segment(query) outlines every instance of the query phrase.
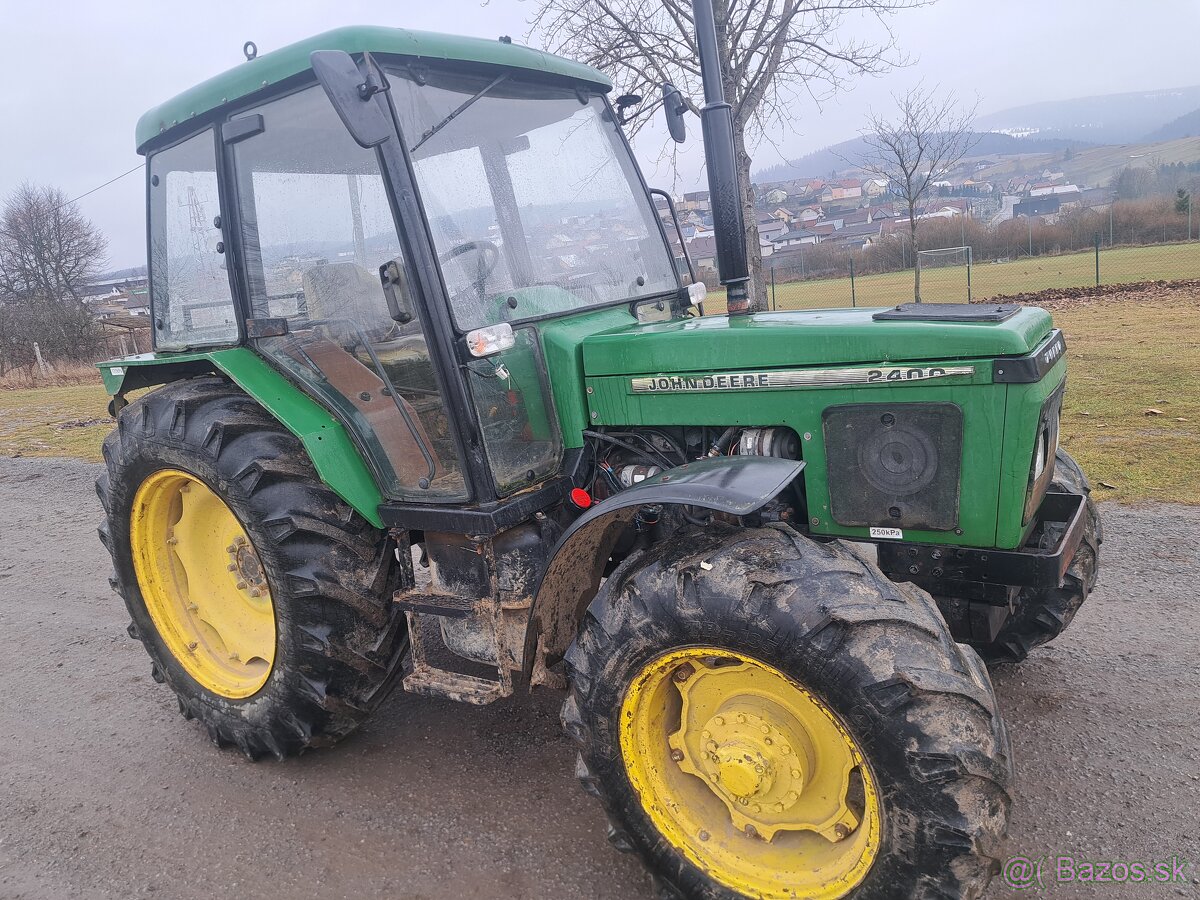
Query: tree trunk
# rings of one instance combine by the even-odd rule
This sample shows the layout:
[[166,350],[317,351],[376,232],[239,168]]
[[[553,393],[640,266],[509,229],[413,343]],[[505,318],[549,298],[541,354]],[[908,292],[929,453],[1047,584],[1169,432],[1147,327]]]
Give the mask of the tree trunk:
[[744,239],[746,244],[748,271],[751,277],[748,286],[751,312],[765,311],[767,307],[763,270],[763,264],[756,217],[754,190],[750,175],[752,159],[746,149],[743,129],[735,121],[734,128],[734,141],[739,187],[742,203],[744,223]]
[[912,252],[914,260],[914,302],[921,303],[921,265],[919,251],[918,231],[915,210],[910,205],[909,218]]

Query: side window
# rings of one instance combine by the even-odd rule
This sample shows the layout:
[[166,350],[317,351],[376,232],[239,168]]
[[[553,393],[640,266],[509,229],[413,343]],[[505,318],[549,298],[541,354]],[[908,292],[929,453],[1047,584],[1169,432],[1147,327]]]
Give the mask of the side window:
[[314,87],[250,110],[248,116],[262,116],[262,131],[233,144],[233,156],[251,306],[256,318],[285,318],[288,334],[258,340],[258,348],[340,414],[369,460],[387,497],[412,501],[465,500],[466,489],[454,434],[419,320],[399,324],[392,316],[380,278],[380,267],[393,262],[403,271],[405,262],[375,151],[362,149],[350,137],[320,88]]
[[234,343],[238,338],[238,326],[224,256],[216,251],[221,232],[214,223],[220,213],[213,132],[209,130],[152,156],[149,163],[150,286],[155,348],[178,349],[192,346]]

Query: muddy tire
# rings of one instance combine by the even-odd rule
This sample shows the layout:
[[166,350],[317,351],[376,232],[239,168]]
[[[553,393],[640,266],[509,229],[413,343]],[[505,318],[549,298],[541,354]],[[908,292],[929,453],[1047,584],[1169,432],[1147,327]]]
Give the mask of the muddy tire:
[[[590,605],[566,659],[571,691],[562,711],[563,727],[578,746],[577,774],[586,792],[598,798],[610,819],[609,839],[620,849],[642,855],[664,897],[810,896],[975,898],[998,870],[1010,805],[1011,750],[986,670],[974,651],[953,641],[932,598],[910,584],[894,584],[847,545],[814,543],[783,525],[750,530],[721,527],[685,530],[625,560]],[[858,789],[850,788],[843,799],[857,817],[843,843],[867,848],[853,871],[836,882],[800,885],[791,873],[768,883],[744,876],[741,861],[761,852],[763,830],[732,824],[739,806],[704,799],[711,786],[694,772],[679,777],[670,767],[692,765],[691,755],[676,749],[687,735],[698,705],[670,698],[701,669],[725,678],[751,667],[750,661],[808,694],[829,712],[858,759]],[[632,742],[627,721],[640,714],[631,698],[643,695],[647,671],[701,647],[709,662],[692,661],[669,676],[660,718],[672,733]],[[691,834],[673,828],[691,814],[678,799],[697,798],[693,809],[716,809],[712,823]],[[756,768],[741,772],[731,768],[735,792],[776,790],[776,781],[754,782]],[[809,866],[802,854],[769,858],[762,872]],[[725,791],[725,749],[706,744],[713,751],[712,781]],[[755,723],[753,709],[764,707],[753,687],[746,717],[765,734],[779,723]],[[825,837],[774,832],[774,841],[808,841],[819,850]],[[678,784],[677,797],[655,795],[646,784]],[[874,848],[864,869],[871,842],[860,838],[873,820],[877,825]],[[872,789],[878,805],[874,820],[867,812]],[[736,667],[719,658],[723,651],[735,656]],[[799,802],[808,802],[798,779]]]
[[[141,641],[152,660],[152,676],[175,691],[183,717],[197,720],[219,746],[235,746],[252,759],[267,754],[280,758],[337,741],[363,721],[395,685],[407,647],[406,622],[391,600],[394,589],[412,579],[411,560],[398,561],[393,543],[321,483],[299,441],[249,397],[223,379],[203,378],[168,384],[120,411],[116,430],[103,443],[106,471],[95,485],[106,513],[98,531],[113,560],[112,587],[124,600],[131,616],[130,636]],[[186,578],[153,579],[145,559],[157,559],[173,573],[190,547],[148,547],[148,485],[162,483],[208,498],[206,509],[227,517],[220,521],[239,537],[224,549],[240,553],[210,565],[192,562]],[[215,654],[235,646],[238,621],[205,613],[209,597],[248,594],[252,587],[265,617],[252,637],[262,645],[252,662],[230,663],[210,680],[188,653]],[[181,608],[200,611],[170,619],[161,610],[159,583],[184,584]],[[190,500],[168,498],[161,505],[180,533]],[[181,652],[179,633],[194,625],[196,637]],[[260,681],[229,681],[247,672],[261,672]],[[220,579],[242,580],[233,588]]]
[[1100,546],[1103,540],[1103,531],[1098,511],[1090,495],[1090,485],[1079,465],[1065,450],[1058,449],[1051,490],[1084,495],[1086,499],[1084,532],[1082,541],[1060,587],[1040,589],[1026,588],[1020,592],[1015,609],[992,642],[975,646],[988,665],[1023,661],[1032,649],[1054,640],[1069,624],[1097,583]]

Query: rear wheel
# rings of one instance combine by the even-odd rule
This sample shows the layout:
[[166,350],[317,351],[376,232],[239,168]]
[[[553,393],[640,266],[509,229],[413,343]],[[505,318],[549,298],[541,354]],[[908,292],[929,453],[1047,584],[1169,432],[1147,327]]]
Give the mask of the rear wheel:
[[168,385],[121,410],[117,429],[104,441],[106,472],[96,483],[106,514],[99,532],[114,562],[113,586],[125,601],[132,619],[128,632],[143,643],[151,658],[153,677],[173,688],[185,717],[199,720],[218,745],[236,745],[252,759],[266,753],[281,757],[339,739],[364,720],[395,683],[408,642],[404,619],[391,600],[393,591],[411,579],[411,560],[398,561],[387,534],[372,527],[320,482],[299,442],[245,394],[221,379],[205,378]]
[[572,690],[563,710],[563,725],[579,746],[578,774],[586,790],[600,798],[611,820],[610,836],[619,848],[641,853],[669,896],[726,897],[880,898],[902,896],[976,897],[996,870],[1009,807],[1010,749],[986,672],[974,652],[953,642],[930,597],[910,585],[895,585],[847,547],[812,543],[784,526],[752,530],[721,528],[686,531],[629,558],[613,573],[589,608],[567,660]]

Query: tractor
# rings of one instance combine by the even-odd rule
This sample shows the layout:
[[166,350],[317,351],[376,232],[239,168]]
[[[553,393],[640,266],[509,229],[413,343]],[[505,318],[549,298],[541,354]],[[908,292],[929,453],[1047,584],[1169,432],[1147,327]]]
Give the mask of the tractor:
[[[218,746],[283,759],[349,735],[397,685],[412,693],[483,705],[536,685],[564,692],[561,723],[578,750],[575,774],[608,816],[611,843],[643,858],[662,897],[840,898],[978,897],[998,868],[1011,804],[1012,752],[984,662],[1016,662],[1064,629],[1095,584],[1101,529],[1083,472],[1057,444],[1066,373],[1064,338],[1043,309],[992,303],[766,312],[751,310],[740,200],[710,0],[694,2],[705,95],[702,126],[726,310],[718,315],[691,271],[670,198],[646,186],[621,125],[629,103],[600,71],[517,44],[380,27],[346,27],[259,55],[149,111],[136,125],[137,149],[145,156],[153,352],[100,363],[116,426],[104,443],[101,538],[153,675]],[[678,91],[664,84],[662,102],[673,137],[685,137]]]

